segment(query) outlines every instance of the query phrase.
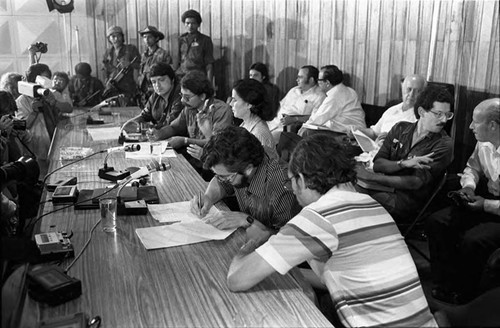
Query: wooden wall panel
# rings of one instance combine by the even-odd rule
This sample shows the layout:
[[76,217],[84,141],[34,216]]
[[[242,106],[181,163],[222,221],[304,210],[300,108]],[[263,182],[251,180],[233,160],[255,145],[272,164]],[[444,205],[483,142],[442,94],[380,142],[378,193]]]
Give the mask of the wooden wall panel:
[[[58,53],[50,53],[43,57],[57,68],[71,72],[79,60],[88,61],[93,67],[93,73],[102,78],[101,67],[102,54],[108,45],[105,34],[108,26],[119,25],[124,29],[127,41],[144,50],[143,42],[136,31],[148,25],[155,25],[167,36],[160,44],[171,53],[176,67],[178,58],[178,36],[186,30],[179,16],[189,8],[199,10],[203,19],[200,31],[211,36],[214,43],[216,94],[225,100],[234,81],[247,75],[250,63],[261,61],[268,64],[273,81],[285,92],[295,84],[297,69],[306,64],[319,65],[336,64],[348,75],[350,84],[359,94],[362,102],[381,105],[400,97],[400,79],[409,73],[417,73],[427,76],[433,81],[454,84],[457,90],[456,102],[458,133],[466,134],[465,118],[479,99],[500,93],[500,68],[499,1],[491,0],[368,0],[182,0],[79,0],[72,15],[43,12],[43,22],[52,22],[49,49]],[[7,44],[0,53],[0,70],[24,69],[26,61],[26,48],[35,33],[44,29],[32,25],[34,15],[45,9],[45,4],[39,0],[1,0],[0,23],[3,44]],[[16,26],[28,26],[34,33],[18,33]],[[78,25],[81,47],[77,50],[74,30]]]

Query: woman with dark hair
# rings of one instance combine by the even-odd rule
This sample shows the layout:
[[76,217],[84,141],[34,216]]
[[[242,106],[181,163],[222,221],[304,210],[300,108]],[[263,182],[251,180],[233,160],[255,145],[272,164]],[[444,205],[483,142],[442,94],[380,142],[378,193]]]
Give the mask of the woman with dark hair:
[[266,121],[272,120],[273,114],[271,107],[267,101],[267,93],[262,83],[260,83],[253,79],[244,79],[236,82],[232,91],[232,98],[230,104],[233,111],[233,115],[243,121],[240,126],[244,128],[256,136],[257,138],[267,150],[271,150],[273,156],[277,156],[275,143]]
[[250,66],[249,73],[249,78],[256,80],[263,84],[266,90],[268,98],[268,103],[270,104],[273,115],[272,119],[275,117],[279,109],[281,97],[281,90],[275,85],[270,82],[269,77],[269,73],[268,69],[266,65],[260,62],[256,62]]

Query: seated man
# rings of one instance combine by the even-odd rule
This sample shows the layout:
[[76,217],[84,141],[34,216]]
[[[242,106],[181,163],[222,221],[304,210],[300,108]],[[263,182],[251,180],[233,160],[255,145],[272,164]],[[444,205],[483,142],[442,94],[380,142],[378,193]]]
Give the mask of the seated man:
[[73,105],[79,107],[94,106],[100,103],[102,98],[102,94],[104,90],[104,86],[98,78],[91,76],[92,69],[89,63],[81,62],[75,66],[75,75],[70,78],[68,89],[73,100]]
[[301,125],[308,120],[313,110],[318,109],[326,96],[318,85],[318,76],[319,72],[317,68],[310,65],[302,67],[299,71],[297,77],[297,86],[292,88],[281,101],[279,110],[275,119],[268,123],[276,142],[279,142],[279,136],[286,126],[291,132],[297,132]]
[[417,74],[407,75],[401,86],[404,101],[387,109],[375,125],[374,125],[369,128],[359,129],[364,133],[371,138],[381,144],[392,127],[397,123],[401,121],[416,122],[416,119],[413,108],[415,104],[416,99],[422,90],[425,88],[426,84],[425,78]]
[[[181,100],[184,107],[179,115],[172,123],[161,128],[153,130],[153,139],[161,140],[168,139],[170,144],[174,148],[178,148],[192,144],[202,147],[207,143],[209,137],[204,134],[200,128],[198,122],[201,116],[210,123],[212,133],[232,124],[233,116],[230,106],[224,102],[214,98],[214,90],[211,83],[203,73],[199,71],[190,71],[181,79]],[[201,156],[201,147],[199,150]]]
[[52,79],[53,87],[51,90],[55,97],[57,101],[61,103],[61,105],[68,107],[64,112],[71,112],[73,108],[72,101],[67,87],[69,83],[69,77],[66,72],[54,72]]
[[387,326],[410,327],[437,326],[427,304],[413,260],[391,216],[371,197],[356,192],[353,185],[356,178],[354,159],[345,152],[345,148],[337,143],[331,135],[313,135],[302,140],[295,149],[289,166],[287,184],[292,189],[299,202],[304,208],[263,245],[259,247],[259,242],[250,238],[233,260],[229,269],[227,281],[231,291],[241,291],[249,289],[273,273],[285,274],[304,261],[308,261],[315,274],[328,289],[341,323],[347,327],[372,327]]
[[148,70],[148,75],[154,90],[154,92],[148,100],[145,107],[139,115],[129,120],[123,126],[123,130],[132,123],[151,122],[155,129],[160,129],[164,126],[172,123],[172,121],[178,117],[184,106],[181,101],[180,90],[180,85],[176,79],[175,72],[168,63],[160,62],[151,66]]
[[314,133],[312,129],[329,131],[338,136],[342,136],[348,133],[352,127],[358,129],[366,127],[364,112],[358,99],[356,92],[343,84],[344,77],[342,72],[336,65],[329,65],[321,68],[319,73],[318,84],[322,90],[326,93],[326,97],[318,109],[313,111],[310,117],[299,131],[298,134],[305,137],[309,134]]
[[[500,245],[500,97],[483,101],[474,110],[470,128],[478,141],[460,180],[462,188],[458,191],[464,195],[464,202],[456,206],[447,207],[433,214],[428,220],[427,232],[429,237],[429,244],[431,259],[432,276],[436,287],[433,291],[433,296],[438,299],[454,303],[466,302],[478,295],[481,274],[489,257]],[[486,182],[486,188],[482,188],[482,182]]]
[[211,207],[217,202],[228,196],[235,194],[240,208],[240,212],[223,211],[212,217],[205,218],[206,222],[210,223],[220,229],[225,229],[241,227],[247,228],[253,227],[246,232],[254,238],[263,241],[289,221],[298,211],[296,202],[292,192],[285,189],[283,184],[286,179],[286,170],[275,160],[271,159],[267,156],[261,143],[253,134],[241,127],[229,126],[212,136],[203,150],[202,160],[206,169],[211,169],[215,174],[201,199],[197,196],[191,201],[191,210],[196,214],[205,217]]
[[415,115],[418,119],[416,123],[400,122],[393,127],[388,134],[382,146],[373,159],[373,173],[360,164],[357,168],[358,180],[388,188],[395,189],[391,191],[381,191],[377,188],[368,189],[357,186],[358,191],[368,193],[392,214],[396,221],[405,220],[412,217],[425,202],[428,197],[452,160],[453,154],[453,142],[443,129],[448,120],[453,119],[453,114],[450,110],[453,99],[446,89],[432,86],[427,86],[417,98],[414,108]]

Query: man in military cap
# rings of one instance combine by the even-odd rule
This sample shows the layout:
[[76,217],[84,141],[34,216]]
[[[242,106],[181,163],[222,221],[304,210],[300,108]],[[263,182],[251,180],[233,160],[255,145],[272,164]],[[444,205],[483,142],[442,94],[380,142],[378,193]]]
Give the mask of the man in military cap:
[[155,26],[148,26],[139,32],[146,46],[146,50],[142,53],[138,83],[142,97],[147,100],[152,93],[154,92],[153,87],[150,81],[150,71],[152,65],[163,62],[172,65],[172,59],[169,53],[158,45],[159,41],[164,39],[164,34],[158,30]]
[[213,64],[214,60],[213,55],[213,44],[210,37],[199,32],[199,28],[202,21],[200,14],[196,11],[191,9],[183,13],[181,20],[185,25],[187,32],[183,34],[179,37],[179,66],[176,72],[177,75],[181,77],[185,75],[188,71],[199,70],[206,73],[209,81],[213,81]]
[[140,54],[138,50],[134,45],[128,44],[124,44],[124,34],[122,28],[118,26],[110,26],[107,31],[107,39],[112,46],[107,49],[103,57],[103,61],[106,78],[106,88],[104,92],[104,98],[124,93],[127,105],[131,105],[135,104],[135,98],[137,94],[137,87],[138,73],[140,65]]

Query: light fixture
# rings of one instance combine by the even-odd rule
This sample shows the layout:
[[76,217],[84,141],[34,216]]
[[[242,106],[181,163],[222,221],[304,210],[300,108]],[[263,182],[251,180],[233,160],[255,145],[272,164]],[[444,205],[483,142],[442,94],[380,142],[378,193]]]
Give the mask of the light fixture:
[[62,13],[68,13],[74,10],[74,3],[73,5],[74,0],[46,0],[48,7],[49,11],[51,11],[55,9],[59,12]]

